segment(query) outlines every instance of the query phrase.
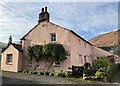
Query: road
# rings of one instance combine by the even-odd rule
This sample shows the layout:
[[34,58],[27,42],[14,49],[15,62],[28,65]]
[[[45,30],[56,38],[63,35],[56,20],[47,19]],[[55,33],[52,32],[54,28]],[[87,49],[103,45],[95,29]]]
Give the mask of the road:
[[76,85],[81,86],[120,86],[117,84],[77,84],[76,82],[70,81],[65,78],[51,76],[39,75],[35,75],[20,73],[16,73],[6,72],[2,72],[2,77],[1,75],[2,79],[2,83],[3,85],[6,84],[40,84],[38,85],[43,84],[49,84],[50,85],[51,83],[52,86],[56,86],[57,83],[57,85],[61,84],[65,84],[62,86],[66,85],[64,86],[68,86],[73,85],[71,86],[75,85],[76,86]]

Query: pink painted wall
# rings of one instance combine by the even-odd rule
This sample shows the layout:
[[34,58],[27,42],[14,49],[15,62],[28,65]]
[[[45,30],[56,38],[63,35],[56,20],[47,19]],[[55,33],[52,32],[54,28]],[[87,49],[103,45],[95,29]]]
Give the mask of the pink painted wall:
[[[23,49],[29,47],[27,46],[38,45],[43,45],[45,43],[51,43],[50,34],[51,33],[56,33],[57,41],[57,43],[63,44],[63,45],[68,52],[69,50],[70,55],[65,61],[61,63],[60,67],[51,67],[50,71],[51,70],[58,70],[58,71],[63,69],[64,70],[68,70],[68,67],[71,67],[73,65],[79,66],[84,65],[85,62],[90,62],[90,63],[97,57],[110,55],[112,54],[108,52],[96,47],[89,44],[84,41],[80,38],[78,37],[68,30],[65,29],[59,26],[47,21],[43,21],[45,22],[42,22],[35,27],[29,34],[25,36],[25,40],[22,40],[22,43]],[[41,66],[45,66],[44,63],[45,65],[45,61],[42,61],[40,65]],[[36,63],[33,59],[33,66],[35,66],[35,62]],[[26,67],[27,63],[26,62],[24,66]],[[45,69],[43,70],[46,70],[46,68],[44,67]],[[86,57],[86,61],[85,59]]]
[[[11,45],[2,53],[1,67],[1,70],[8,71],[16,72],[21,71],[21,68],[19,68],[22,63],[22,60],[19,59],[19,63],[18,60],[19,56],[20,58],[22,57],[20,56],[19,55],[19,51],[16,49]],[[6,64],[7,53],[8,54],[13,54],[12,59],[12,60],[11,64],[7,65],[9,64]]]
[[83,40],[76,36],[72,33],[71,34],[71,59],[72,63],[71,61],[72,64],[70,65],[77,65],[75,66],[79,65],[80,65],[80,66],[84,64],[85,62],[84,56],[86,56],[86,62],[91,62],[92,60],[92,55],[91,57],[92,53],[92,46],[85,42]]
[[98,48],[94,46],[93,47],[93,58],[96,59],[96,57],[106,56],[110,55],[114,55],[113,54],[102,49]]
[[[70,49],[70,35],[69,31],[64,29],[64,28],[58,26],[52,23],[45,21],[46,22],[42,22],[34,28],[34,30],[29,33],[25,38],[27,40],[22,40],[22,44],[23,48],[26,47],[34,45],[43,45],[45,43],[51,43],[50,34],[52,33],[56,33],[57,41],[57,43],[63,44],[63,45],[67,51],[70,51],[71,47]],[[61,63],[60,67],[54,67],[51,69],[61,70],[59,69],[67,70],[68,68],[71,64],[71,58],[69,55],[65,61]],[[36,62],[32,61],[34,62],[33,64]]]

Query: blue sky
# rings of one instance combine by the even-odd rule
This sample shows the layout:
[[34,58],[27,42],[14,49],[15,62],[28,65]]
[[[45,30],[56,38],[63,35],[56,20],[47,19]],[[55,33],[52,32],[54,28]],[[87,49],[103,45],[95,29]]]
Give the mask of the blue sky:
[[72,30],[85,39],[88,40],[94,37],[95,36],[108,32],[114,31],[118,29],[118,2],[7,2],[3,3],[4,2],[0,3],[0,41],[3,42],[7,43],[8,41],[9,36],[12,35],[14,43],[15,42],[16,42],[24,35],[33,27],[37,24],[38,18],[39,13],[41,12],[41,8],[47,6],[50,14],[50,21],[61,26]]

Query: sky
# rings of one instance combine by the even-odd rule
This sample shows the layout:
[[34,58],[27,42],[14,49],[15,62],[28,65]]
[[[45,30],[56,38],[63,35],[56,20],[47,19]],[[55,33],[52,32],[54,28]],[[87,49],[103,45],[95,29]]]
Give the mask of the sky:
[[78,2],[50,2],[52,1],[46,2],[38,2],[40,1],[35,2],[31,1],[32,2],[17,2],[13,1],[13,2],[1,0],[0,5],[0,42],[2,42],[7,43],[8,41],[9,36],[12,35],[13,41],[13,42],[17,42],[31,29],[36,25],[39,18],[39,13],[41,12],[41,8],[46,6],[48,7],[48,11],[50,14],[50,21],[61,26],[66,28],[72,30],[82,37],[87,40],[89,40],[94,37],[101,34],[113,31],[116,31],[118,28],[118,2],[87,2],[89,1],[84,2],[80,1],[81,2],[76,1]]

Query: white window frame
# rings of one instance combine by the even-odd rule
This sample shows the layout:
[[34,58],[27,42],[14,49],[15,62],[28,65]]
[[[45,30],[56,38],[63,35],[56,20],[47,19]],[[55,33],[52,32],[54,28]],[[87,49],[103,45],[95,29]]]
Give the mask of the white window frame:
[[13,59],[13,54],[7,54],[6,59],[6,64],[11,64]]
[[56,42],[56,39],[57,41],[56,33],[50,33],[50,41],[52,42]]

